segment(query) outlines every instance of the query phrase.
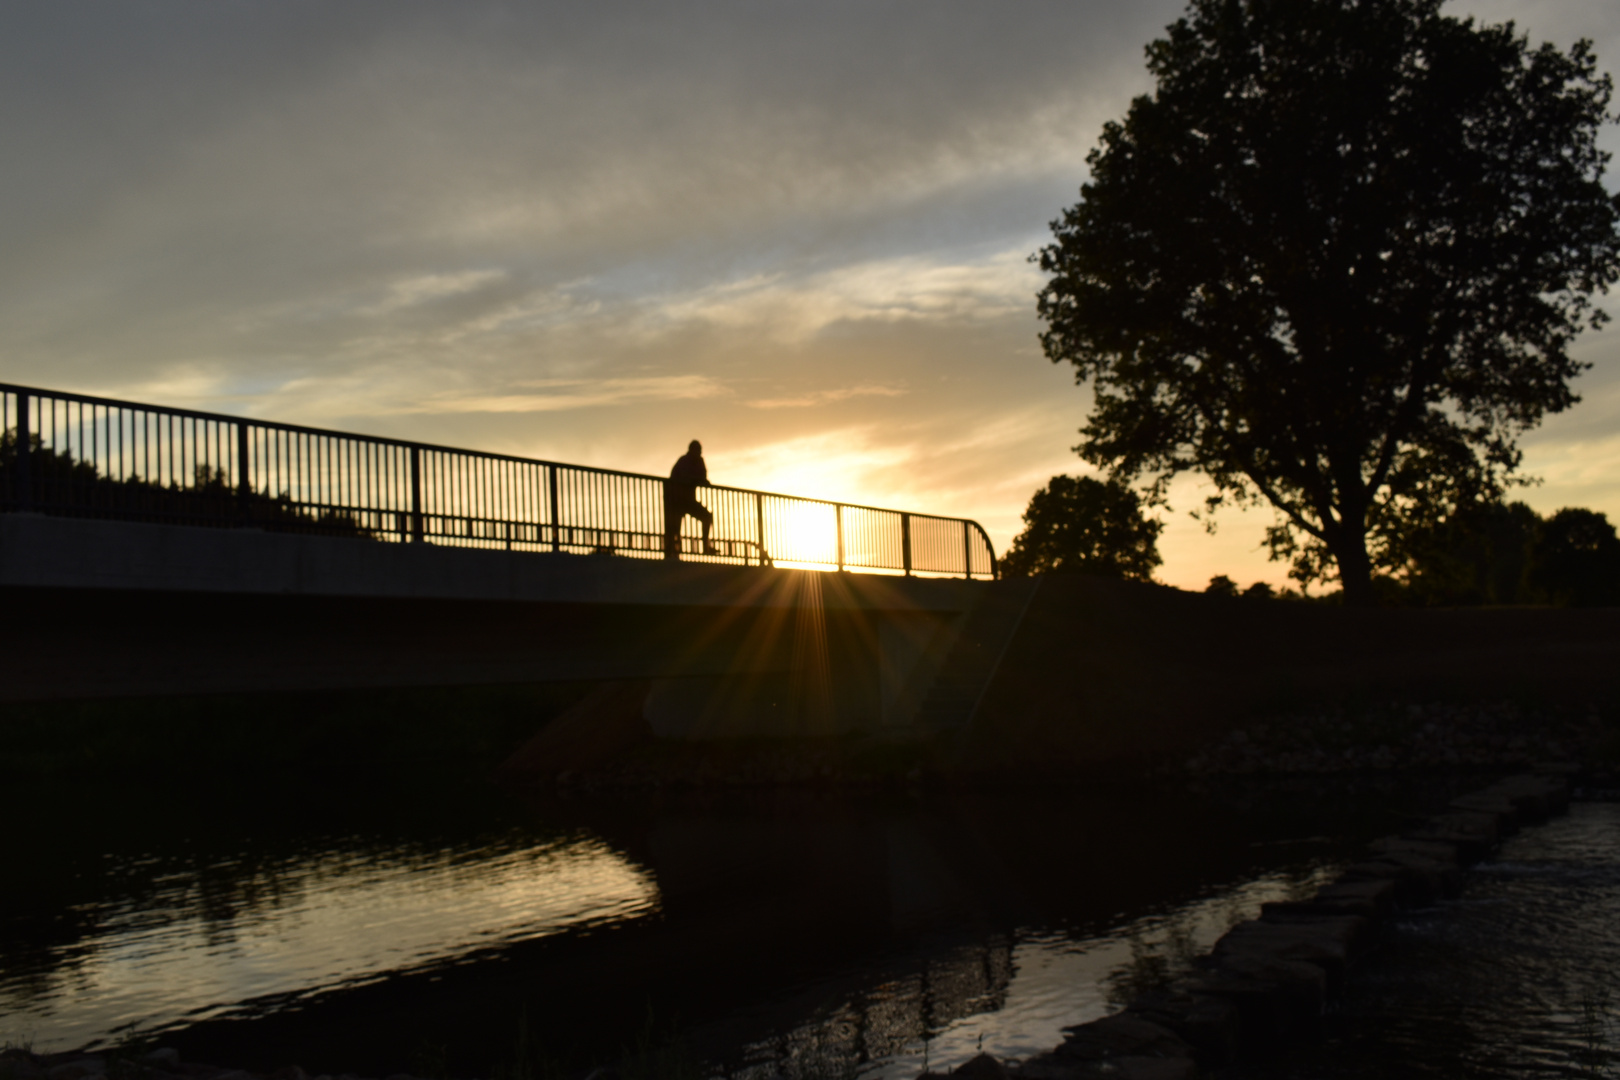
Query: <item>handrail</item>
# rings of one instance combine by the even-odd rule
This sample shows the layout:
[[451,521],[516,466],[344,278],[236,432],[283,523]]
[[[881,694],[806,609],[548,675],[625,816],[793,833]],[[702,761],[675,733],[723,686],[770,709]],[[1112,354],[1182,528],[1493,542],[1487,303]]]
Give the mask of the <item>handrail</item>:
[[819,568],[994,578],[999,567],[987,535],[978,522],[720,485],[701,489],[716,523],[708,550],[689,517],[667,538],[662,477],[222,414],[0,383],[0,510],[340,535],[387,541],[768,565],[785,563]]

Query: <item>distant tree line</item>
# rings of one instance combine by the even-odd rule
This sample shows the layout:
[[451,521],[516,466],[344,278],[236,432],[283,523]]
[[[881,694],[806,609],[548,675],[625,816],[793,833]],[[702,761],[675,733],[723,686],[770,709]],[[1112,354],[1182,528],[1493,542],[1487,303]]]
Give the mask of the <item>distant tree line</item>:
[[[104,476],[94,464],[75,458],[68,450],[49,447],[37,433],[29,436],[28,484],[32,506],[45,511],[90,516],[111,516],[194,524],[247,525],[259,528],[373,539],[378,535],[347,510],[297,506],[286,491],[276,495],[237,487],[222,469],[197,463],[187,484],[177,480],[166,483],[133,475],[123,478]],[[16,503],[21,493],[18,438],[15,428],[0,432],[0,505]]]
[[1392,600],[1428,605],[1503,604],[1549,604],[1584,606],[1620,605],[1620,537],[1604,513],[1582,508],[1564,508],[1544,518],[1523,502],[1478,504],[1417,532],[1404,542],[1404,566],[1384,585]]
[[[1412,606],[1515,605],[1620,606],[1620,535],[1603,513],[1583,508],[1566,508],[1544,517],[1522,502],[1474,502],[1442,518],[1411,525],[1399,534],[1394,570],[1373,580],[1381,604]],[[1142,496],[1118,481],[1057,475],[1033,495],[1023,516],[1024,528],[1009,547],[1000,563],[1004,577],[1078,573],[1149,582],[1162,559],[1156,547],[1163,523],[1148,517]],[[1205,591],[1211,594],[1252,599],[1305,599],[1307,594],[1257,581],[1245,589],[1227,575],[1216,575]],[[1314,598],[1342,602],[1341,591]]]
[[[1620,536],[1605,514],[1584,508],[1565,508],[1543,517],[1523,502],[1472,505],[1440,522],[1403,534],[1400,544],[1400,563],[1395,572],[1373,579],[1380,603],[1393,606],[1547,605],[1589,607],[1620,606]],[[1258,582],[1243,590],[1226,574],[1212,577],[1205,593],[1246,598],[1301,598],[1304,594]],[[1341,595],[1336,590],[1319,598],[1337,601]]]

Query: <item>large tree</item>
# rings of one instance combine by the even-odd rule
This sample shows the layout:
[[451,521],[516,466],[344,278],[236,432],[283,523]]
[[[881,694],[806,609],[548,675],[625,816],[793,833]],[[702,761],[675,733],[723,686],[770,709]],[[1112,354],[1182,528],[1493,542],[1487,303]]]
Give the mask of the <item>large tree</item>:
[[1123,122],[1106,124],[1078,203],[1052,224],[1056,240],[1038,254],[1050,280],[1038,299],[1047,356],[1076,364],[1078,382],[1092,382],[1096,401],[1077,448],[1083,458],[1162,499],[1177,473],[1200,472],[1214,487],[1209,505],[1270,503],[1278,515],[1267,539],[1303,583],[1338,576],[1348,603],[1373,602],[1372,580],[1404,529],[1500,493],[1521,462],[1516,439],[1543,417],[1577,401],[1569,382],[1584,366],[1568,355],[1572,338],[1605,318],[1590,298],[1620,277],[1620,201],[1600,184],[1607,157],[1595,143],[1612,91],[1588,44],[1532,47],[1511,25],[1485,25],[1440,15],[1440,0],[1198,0],[1146,52],[1156,91],[1133,102]]

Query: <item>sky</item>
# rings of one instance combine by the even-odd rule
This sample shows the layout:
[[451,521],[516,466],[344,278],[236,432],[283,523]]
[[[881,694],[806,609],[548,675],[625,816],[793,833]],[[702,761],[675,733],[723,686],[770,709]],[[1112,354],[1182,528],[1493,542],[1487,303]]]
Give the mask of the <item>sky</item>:
[[[1150,87],[1141,49],[1182,11],[1182,3],[1025,0],[563,4],[445,0],[19,0],[0,8],[0,380],[662,475],[696,437],[716,483],[978,519],[1004,552],[1032,492],[1056,474],[1089,472],[1073,453],[1090,394],[1041,353],[1034,299],[1045,280],[1028,257],[1050,239],[1049,223],[1075,201],[1101,127]],[[1526,500],[1540,511],[1586,505],[1620,521],[1620,328],[1581,338],[1583,403],[1525,437]],[[1192,479],[1175,488],[1160,544],[1163,582],[1201,589],[1212,575],[1284,583],[1260,546],[1269,512],[1223,513],[1213,536],[1188,516],[1201,497]],[[1478,0],[1446,11],[1515,22],[1536,41],[1594,40],[1602,67],[1620,71],[1620,5],[1583,0]]]

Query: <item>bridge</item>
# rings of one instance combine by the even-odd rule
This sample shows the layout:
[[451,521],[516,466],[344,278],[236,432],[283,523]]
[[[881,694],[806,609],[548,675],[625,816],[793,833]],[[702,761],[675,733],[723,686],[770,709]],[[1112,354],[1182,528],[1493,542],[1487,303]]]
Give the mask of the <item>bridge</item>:
[[649,679],[648,717],[664,734],[691,736],[949,727],[967,721],[1027,599],[1028,582],[998,582],[995,553],[982,527],[968,520],[712,485],[699,496],[715,516],[710,546],[687,524],[673,542],[665,535],[664,478],[0,383],[0,584],[9,614],[0,637],[11,671],[0,683],[0,700],[585,679]]

